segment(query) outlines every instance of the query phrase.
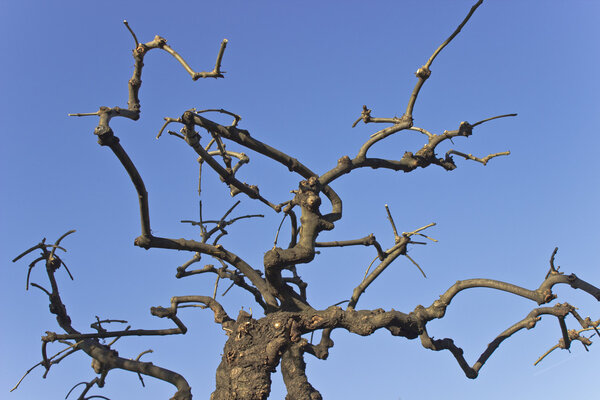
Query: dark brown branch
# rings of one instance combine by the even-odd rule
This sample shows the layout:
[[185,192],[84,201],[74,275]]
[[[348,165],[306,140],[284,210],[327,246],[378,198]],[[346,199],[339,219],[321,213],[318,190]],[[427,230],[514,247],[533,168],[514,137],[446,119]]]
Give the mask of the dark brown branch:
[[65,397],[66,400],[73,391],[79,386],[84,385],[85,387],[81,394],[79,395],[78,400],[85,400],[90,398],[97,397],[106,398],[102,396],[98,396],[84,397],[93,386],[96,385],[102,387],[104,384],[103,379],[104,381],[105,374],[101,377],[96,377],[89,382],[80,382],[74,385],[69,391]]
[[600,289],[578,278],[573,274],[569,275],[551,275],[543,281],[541,285],[535,290],[529,290],[519,286],[499,281],[488,279],[471,279],[462,281],[458,281],[436,300],[430,307],[417,310],[424,322],[438,318],[442,318],[445,314],[446,309],[454,297],[463,290],[471,288],[490,288],[514,294],[534,301],[539,305],[547,303],[556,298],[552,291],[553,286],[557,284],[567,284],[576,289],[581,289],[600,301]]
[[210,297],[204,296],[178,296],[171,299],[171,308],[156,307],[152,307],[151,312],[154,315],[162,318],[166,317],[171,319],[176,316],[179,305],[189,303],[199,303],[203,305],[202,308],[209,308],[213,311],[215,322],[221,325],[225,328],[229,327],[234,320],[229,317],[222,306],[217,301]]
[[[480,121],[472,125],[467,122],[462,122],[457,130],[447,131],[437,135],[428,134],[428,142],[415,153],[405,152],[400,160],[390,160],[375,158],[367,158],[367,151],[376,143],[395,133],[412,127],[412,121],[405,119],[401,122],[391,127],[386,128],[372,135],[370,139],[363,145],[354,159],[344,156],[338,160],[337,166],[319,177],[319,182],[323,185],[329,184],[339,177],[356,169],[365,167],[390,169],[396,171],[410,172],[418,168],[424,168],[432,164],[438,165],[447,170],[452,170],[457,167],[448,153],[445,158],[437,158],[435,151],[437,146],[444,141],[460,136],[467,137],[472,135],[473,127],[495,119],[516,116],[516,114],[505,114]],[[484,160],[459,153],[467,158],[475,159],[485,164],[491,158],[505,153],[497,153]]]
[[361,245],[368,246],[373,246],[376,248],[379,260],[383,260],[386,256],[386,254],[383,250],[373,234],[372,234],[360,239],[342,241],[322,242],[315,242],[315,247],[340,247]]
[[561,316],[563,317],[558,317],[558,320],[562,335],[562,337],[565,349],[569,349],[570,347],[571,341],[569,335],[569,334],[565,321],[565,316]]
[[[28,254],[37,249],[44,249],[57,247],[66,252],[66,249],[63,248],[59,246],[45,244],[45,238],[41,243],[37,244],[34,246],[23,252],[13,259],[12,262],[16,262],[24,256]],[[43,257],[40,259],[44,259]]]
[[179,334],[183,334],[187,329],[183,329],[179,328],[149,330],[144,329],[113,331],[108,331],[93,333],[71,334],[57,334],[53,332],[47,332],[47,335],[42,337],[42,341],[49,342],[53,342],[59,340],[71,340],[96,339],[114,337],[139,336],[159,336]]
[[556,246],[552,253],[550,259],[550,268],[546,276],[546,279],[549,275],[554,274],[558,274],[560,266],[559,267],[555,267],[554,265],[555,257],[557,253],[558,249]]
[[216,258],[224,261],[238,269],[242,274],[248,278],[261,294],[268,307],[277,307],[277,303],[265,281],[254,269],[238,256],[227,250],[221,245],[214,246],[196,241],[183,239],[173,239],[157,237],[139,237],[134,241],[135,245],[144,248],[161,248],[191,251],[210,255]]
[[[436,224],[432,223],[407,233],[403,232],[401,236],[396,240],[396,244],[391,248],[385,251],[386,257],[370,274],[366,275],[369,269],[368,269],[365,277],[361,282],[354,290],[347,307],[351,310],[354,309],[360,297],[377,277],[400,255],[406,255],[407,245],[411,243],[411,237],[415,235],[421,235],[420,232]],[[420,271],[425,275],[421,268],[417,265]],[[410,260],[415,264],[416,264],[412,259]]]
[[186,111],[181,118],[185,125],[182,131],[187,142],[206,163],[219,174],[225,183],[236,188],[247,195],[251,198],[259,200],[279,213],[280,207],[270,202],[260,195],[257,187],[248,185],[237,180],[232,173],[228,171],[219,164],[199,143],[200,137],[194,129],[193,115],[190,111]]
[[[194,123],[199,126],[209,131],[213,131],[222,137],[235,142],[270,158],[286,166],[289,170],[297,173],[306,179],[317,175],[296,159],[250,136],[248,132],[235,127],[225,127],[207,119],[199,115],[194,115]],[[341,218],[342,208],[342,202],[338,195],[329,186],[324,185],[322,191],[332,204],[332,209],[330,214],[324,216],[328,221],[333,222]]]
[[209,112],[216,112],[226,114],[231,116],[234,117],[234,120],[230,126],[234,127],[242,120],[241,116],[223,109],[204,109],[206,110],[193,111],[197,114],[199,114]]
[[434,351],[449,350],[454,356],[468,378],[472,379],[476,378],[481,368],[502,342],[517,332],[525,328],[532,329],[544,314],[556,316],[559,320],[563,318],[570,312],[573,307],[566,303],[564,304],[557,304],[553,307],[545,307],[534,309],[523,319],[501,333],[491,342],[471,368],[463,357],[463,350],[455,345],[453,339],[432,339],[424,328],[421,336],[421,342],[424,347]]
[[375,118],[371,117],[371,110],[366,107],[368,106],[364,105],[361,114],[361,116],[353,123],[352,128],[353,128],[362,120],[365,124],[372,123],[386,123],[397,124],[403,121],[399,118],[395,117],[391,118]]
[[151,234],[149,209],[148,200],[148,194],[141,176],[133,163],[119,142],[119,139],[113,133],[111,129],[107,127],[107,129],[96,129],[95,133],[97,134],[101,145],[109,146],[110,148],[117,157],[127,172],[135,188],[138,195],[141,225],[141,232],[143,236],[150,236]]
[[[242,219],[255,218],[259,217],[261,218],[265,216],[262,214],[254,214],[241,216],[233,218],[227,221],[225,219],[233,210],[236,206],[240,204],[240,201],[237,201],[225,214],[220,220],[206,220],[202,221],[182,220],[179,222],[184,223],[189,223],[193,226],[201,226],[201,232],[202,242],[205,243],[209,240],[212,235],[218,231],[226,232],[224,228]],[[205,225],[210,223],[213,223],[217,225],[209,231],[207,231]]]
[[393,233],[394,233],[394,237],[396,244],[400,239],[400,235],[399,235],[394,221],[388,206],[389,205],[385,204],[385,207],[388,219],[392,227]]
[[283,353],[281,359],[281,371],[285,385],[286,385],[287,393],[285,400],[298,400],[303,399],[318,400],[322,400],[322,396],[309,382],[305,372],[306,368],[306,364],[304,361],[304,356],[303,345],[305,341],[304,338],[301,342],[291,344]]
[[[57,248],[60,248],[59,244],[60,246],[61,241],[69,235],[76,232],[76,230],[70,230],[66,232],[66,233],[59,237],[53,246],[51,246],[51,251],[49,256],[49,260],[50,259],[54,258],[54,255]],[[66,251],[64,248],[63,250],[66,252]]]
[[[93,366],[97,373],[104,375],[111,369],[123,369],[151,376],[170,383],[176,387],[177,391],[173,399],[178,400],[191,400],[191,389],[186,381],[181,375],[161,367],[148,363],[124,359],[117,356],[116,352],[101,344],[95,339],[84,338],[77,343],[77,348],[82,350],[93,359]],[[69,335],[74,337],[78,335],[85,336],[72,327],[71,319],[60,296],[57,282],[54,275],[59,261],[56,256],[50,259],[50,253],[46,248],[42,248],[46,261],[46,271],[51,287],[49,295],[50,307],[50,312],[56,315],[56,319],[60,327]],[[53,341],[52,333],[48,333],[47,340],[42,341],[43,365],[51,365],[46,355],[45,348],[47,342]],[[177,317],[173,318],[177,324]],[[100,332],[94,335],[101,335]]]
[[470,10],[465,18],[456,29],[434,52],[425,64],[420,68],[419,68],[415,74],[418,80],[412,92],[404,115],[412,119],[413,110],[418,95],[424,83],[429,77],[431,73],[430,67],[433,62],[439,53],[457,36],[479,6],[482,4],[483,0],[479,0]]
[[178,266],[176,278],[180,278],[193,275],[207,273],[215,273],[219,279],[228,279],[232,281],[232,285],[236,285],[252,294],[256,302],[264,309],[268,308],[262,299],[260,291],[253,286],[245,282],[244,275],[237,271],[232,271],[228,270],[226,265],[223,261],[219,259],[222,264],[222,268],[215,268],[214,265],[206,265],[201,269],[189,271],[185,271],[186,265],[179,267]]
[[[600,324],[600,320],[593,322],[587,318],[583,324],[584,328],[579,330],[568,330],[568,336],[569,342],[576,340],[582,343],[585,349],[592,344],[590,338],[579,335],[582,333],[591,330],[595,330],[598,334],[598,330],[597,328]],[[563,349],[568,349],[565,342],[564,337],[559,340],[558,344],[553,346],[541,356],[537,359],[534,365],[536,365],[544,359],[545,357],[558,348]]]
[[347,307],[350,311],[354,309],[360,297],[377,277],[399,256],[406,253],[406,246],[408,243],[408,238],[402,241],[391,250],[386,251],[387,257],[364,279],[361,282],[354,290]]
[[[172,118],[166,117],[164,118],[165,122],[159,131],[156,137],[156,139],[159,139],[162,134],[164,130],[168,125],[169,124],[175,122],[181,122],[181,119],[179,118]],[[183,139],[184,139],[184,137],[174,132],[169,131],[169,133],[173,134]]]
[[[10,391],[11,392],[17,389],[26,376],[36,368],[42,364],[46,369],[46,374],[52,365],[56,365],[65,358],[81,349],[77,348],[77,346],[80,342],[69,344],[69,345],[52,356],[36,364],[26,371],[24,375],[20,379],[17,383]],[[57,357],[62,354],[62,357],[56,358]]]
[[358,154],[356,158],[361,160],[365,158],[368,151],[373,145],[382,140],[388,137],[393,134],[412,127],[412,119],[406,117],[402,117],[397,123],[390,127],[381,130],[372,135],[363,145],[359,150]]
[[46,293],[49,296],[51,296],[51,293],[46,289],[40,285],[39,285],[35,283],[31,283],[31,286],[39,289]]

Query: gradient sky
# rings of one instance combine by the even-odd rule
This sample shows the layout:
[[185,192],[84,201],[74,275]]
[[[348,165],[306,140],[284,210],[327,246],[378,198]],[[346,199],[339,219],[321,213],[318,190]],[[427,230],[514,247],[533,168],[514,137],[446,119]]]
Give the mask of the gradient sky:
[[[88,332],[96,317],[128,320],[133,328],[163,328],[171,325],[148,314],[149,306],[168,305],[171,295],[212,294],[214,276],[197,276],[176,280],[175,271],[190,255],[158,249],[146,251],[132,246],[139,231],[137,199],[130,181],[111,151],[97,145],[93,132],[97,119],[67,117],[67,113],[96,111],[99,106],[126,106],[133,40],[121,22],[126,18],[142,43],[159,34],[197,70],[211,70],[222,38],[230,39],[223,61],[226,79],[192,81],[180,65],[165,52],[152,51],[146,58],[141,93],[142,116],[137,122],[117,118],[110,124],[144,179],[149,193],[153,232],[164,237],[198,238],[198,231],[178,221],[198,217],[197,157],[185,143],[169,135],[154,139],[165,117],[178,117],[188,108],[224,108],[243,116],[240,125],[255,137],[294,156],[319,174],[331,169],[342,155],[353,155],[377,128],[371,124],[350,128],[365,103],[376,117],[401,116],[415,81],[414,73],[458,24],[475,1],[211,1],[53,2],[26,1],[0,2],[1,64],[0,128],[4,139],[0,147],[1,193],[0,221],[2,332],[0,344],[0,397],[8,399],[64,398],[71,385],[94,378],[89,357],[77,353],[53,368],[45,381],[35,369],[14,393],[7,393],[29,367],[40,361],[40,337],[47,331],[59,331],[44,294],[35,288],[25,292],[26,269],[33,256],[14,264],[9,260],[46,236],[50,242],[71,228],[78,231],[63,242],[69,251],[63,258],[76,278],[74,282],[59,270],[61,292],[76,328]],[[394,242],[383,204],[389,204],[399,230],[408,231],[436,221],[428,233],[440,242],[410,249],[410,254],[429,275],[426,280],[406,258],[398,259],[362,297],[358,308],[394,308],[408,313],[418,304],[428,305],[457,280],[484,276],[536,289],[545,276],[553,247],[558,246],[557,262],[564,271],[600,285],[597,250],[599,186],[597,167],[599,139],[599,3],[594,1],[543,1],[489,0],[483,4],[457,38],[437,57],[414,110],[415,125],[437,133],[499,114],[518,113],[518,117],[498,120],[477,127],[472,137],[439,147],[438,155],[451,148],[480,156],[510,149],[512,155],[492,160],[487,166],[454,157],[459,168],[449,173],[436,166],[406,174],[364,169],[338,179],[333,186],[344,201],[344,218],[319,240],[346,240],[374,233],[386,249]],[[587,353],[578,342],[568,351],[554,352],[536,368],[531,364],[561,337],[556,319],[545,316],[534,330],[521,332],[502,344],[474,381],[466,378],[449,352],[433,353],[416,342],[390,336],[386,330],[365,338],[335,330],[329,361],[307,358],[309,379],[326,399],[543,398],[554,399],[589,395],[598,378],[598,343]],[[214,387],[214,375],[226,337],[209,312],[188,308],[179,314],[190,329],[184,337],[124,338],[115,345],[121,356],[133,358],[150,347],[155,352],[142,358],[184,374],[198,399],[208,398]],[[475,288],[456,297],[443,320],[427,325],[432,337],[453,337],[472,363],[496,335],[525,316],[536,304],[501,293]],[[312,264],[300,267],[312,305],[321,309],[348,298],[375,254],[372,248],[324,249]],[[222,243],[256,267],[272,244],[281,216],[241,195],[242,204],[233,214],[265,213],[264,220],[244,220],[231,227]],[[238,175],[275,202],[285,201],[300,179],[281,166],[248,151],[251,161]],[[91,392],[114,399],[165,399],[173,394],[172,386],[146,377],[143,389],[134,373],[111,371],[105,388]],[[219,218],[234,202],[213,172],[206,169],[202,196],[205,219]],[[372,155],[396,159],[424,144],[421,134],[403,131],[372,149]],[[600,318],[599,304],[583,292],[561,287],[556,289],[560,302],[569,301],[585,316]],[[219,286],[219,299],[231,316],[254,305],[250,296],[234,289],[222,298],[226,285]],[[271,398],[283,399],[286,389],[276,373]],[[46,285],[42,268],[32,272],[32,281]],[[228,124],[230,119],[216,115],[213,119]]]

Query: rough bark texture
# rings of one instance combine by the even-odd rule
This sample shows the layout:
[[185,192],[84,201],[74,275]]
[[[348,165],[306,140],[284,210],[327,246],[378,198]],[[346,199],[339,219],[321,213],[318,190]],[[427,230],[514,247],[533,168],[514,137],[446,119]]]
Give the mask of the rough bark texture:
[[[145,56],[153,49],[164,50],[175,58],[193,78],[223,78],[220,67],[227,41],[222,42],[214,69],[208,72],[196,72],[159,36],[146,43],[139,43],[131,30],[136,46],[133,55],[135,63],[126,109],[101,107],[97,112],[75,116],[96,115],[100,120],[94,131],[100,145],[110,149],[128,174],[138,195],[140,218],[140,236],[135,239],[135,245],[145,249],[161,248],[189,252],[192,258],[177,269],[177,278],[200,274],[215,274],[218,280],[229,280],[232,286],[250,292],[261,310],[256,318],[242,310],[234,321],[213,297],[196,295],[173,297],[169,307],[151,307],[154,316],[171,320],[175,328],[151,330],[142,329],[111,331],[102,326],[119,321],[99,320],[91,325],[95,332],[81,333],[73,328],[66,308],[61,299],[54,274],[64,264],[56,253],[65,234],[52,245],[43,241],[19,255],[14,261],[38,249],[42,254],[30,264],[29,272],[39,262],[45,263],[51,291],[35,285],[48,295],[50,309],[64,333],[49,332],[42,339],[42,365],[47,371],[65,357],[46,356],[46,344],[58,341],[67,345],[67,355],[80,350],[91,357],[98,377],[84,385],[81,400],[93,386],[102,387],[109,372],[114,369],[122,369],[149,376],[171,383],[176,389],[173,400],[192,399],[191,389],[183,375],[139,360],[143,353],[135,359],[121,358],[112,347],[117,338],[128,336],[184,335],[188,329],[178,316],[178,309],[185,306],[198,306],[213,312],[215,321],[226,333],[227,339],[216,375],[216,385],[211,400],[263,400],[269,397],[271,389],[271,375],[279,365],[287,390],[286,400],[320,400],[322,396],[307,379],[305,359],[307,355],[325,360],[334,344],[330,337],[332,331],[339,328],[365,337],[382,328],[405,339],[419,339],[423,347],[434,351],[449,350],[468,378],[476,378],[482,366],[502,342],[521,329],[531,329],[544,314],[559,319],[562,339],[555,348],[567,349],[575,339],[587,346],[592,342],[580,333],[598,328],[600,321],[581,317],[573,306],[566,303],[536,308],[492,340],[476,362],[471,366],[464,358],[462,349],[450,338],[434,339],[427,334],[427,323],[444,316],[454,297],[469,288],[488,288],[503,291],[532,301],[539,306],[552,302],[556,297],[552,290],[555,285],[564,284],[586,292],[600,300],[600,289],[572,274],[566,276],[554,266],[555,250],[550,261],[550,269],[537,288],[529,289],[492,279],[474,279],[458,281],[428,307],[420,305],[406,312],[391,310],[357,310],[357,305],[363,293],[399,256],[405,256],[418,266],[407,254],[407,248],[424,240],[433,240],[423,233],[431,224],[399,234],[388,208],[388,217],[394,232],[394,245],[385,251],[372,234],[361,239],[327,242],[317,242],[320,232],[335,230],[335,223],[342,218],[342,201],[331,185],[340,177],[360,168],[382,168],[406,172],[435,165],[451,171],[457,167],[452,154],[484,164],[509,152],[494,153],[481,158],[455,150],[449,150],[443,158],[436,155],[436,147],[443,142],[472,135],[475,127],[493,119],[516,116],[512,114],[499,115],[476,123],[461,122],[457,129],[435,134],[413,125],[413,112],[420,90],[431,74],[430,67],[438,54],[460,31],[483,1],[479,0],[456,29],[416,73],[417,81],[410,95],[405,113],[399,118],[374,118],[366,105],[356,122],[388,124],[386,128],[376,131],[358,150],[356,157],[342,156],[332,169],[319,176],[298,160],[262,142],[237,126],[241,118],[225,109],[187,110],[178,118],[167,118],[159,136],[170,123],[181,124],[180,133],[170,132],[184,140],[199,157],[200,166],[206,164],[217,173],[233,195],[238,194],[259,201],[270,211],[284,214],[292,231],[289,246],[264,250],[263,265],[257,268],[217,242],[228,232],[224,228],[240,219],[257,218],[263,215],[230,216],[239,201],[218,220],[203,221],[200,209],[200,221],[182,221],[200,227],[201,241],[153,236],[150,223],[148,196],[142,177],[109,125],[112,118],[121,117],[136,120],[140,117],[139,93]],[[375,255],[374,265],[352,291],[348,301],[320,310],[310,304],[299,270],[314,259],[317,247],[357,246],[373,246]],[[250,159],[241,151],[231,151],[225,145],[229,142],[269,158],[298,175],[298,186],[289,198],[279,203],[272,202],[261,195],[258,187],[238,180],[234,174]],[[425,135],[423,147],[394,161],[367,156],[373,145],[402,130],[415,130]],[[234,122],[229,126],[220,125],[203,116],[207,112],[218,112],[234,116]],[[190,269],[203,255],[210,257],[219,264]],[[568,315],[573,316],[582,329],[568,331],[565,320]],[[318,344],[309,343],[302,335],[316,333],[321,337]],[[203,142],[197,128],[208,130],[211,140]],[[330,214],[322,214],[322,202],[329,202]],[[116,338],[110,344],[100,343],[105,338]]]

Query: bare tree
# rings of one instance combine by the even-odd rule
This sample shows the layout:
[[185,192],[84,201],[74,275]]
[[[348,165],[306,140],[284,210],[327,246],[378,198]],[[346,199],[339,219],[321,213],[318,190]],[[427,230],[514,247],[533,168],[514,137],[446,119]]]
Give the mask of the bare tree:
[[[321,395],[310,383],[305,372],[305,355],[326,360],[333,345],[332,332],[338,328],[364,337],[385,328],[391,335],[420,340],[421,346],[434,351],[448,350],[468,378],[475,379],[482,367],[503,341],[522,329],[532,329],[545,314],[558,320],[558,344],[547,350],[568,349],[576,340],[587,347],[592,343],[585,332],[596,331],[600,321],[582,317],[574,306],[568,303],[549,304],[558,297],[552,290],[559,283],[584,291],[600,301],[600,289],[572,274],[564,274],[555,264],[556,248],[551,254],[548,270],[537,288],[530,289],[491,279],[469,279],[456,282],[428,306],[419,305],[409,312],[359,309],[358,303],[365,291],[398,258],[405,257],[425,276],[421,266],[406,253],[410,247],[436,241],[426,232],[434,223],[401,231],[387,205],[385,209],[393,236],[393,245],[387,249],[371,233],[357,239],[341,238],[335,241],[319,241],[319,234],[333,230],[342,216],[342,200],[332,186],[337,179],[360,168],[387,169],[406,173],[434,165],[450,172],[458,167],[453,156],[485,165],[493,159],[510,153],[503,151],[487,155],[473,155],[453,148],[438,156],[437,147],[442,143],[471,136],[476,127],[498,119],[512,117],[517,114],[501,114],[473,123],[462,121],[454,129],[436,133],[413,124],[413,113],[422,87],[430,77],[432,64],[440,53],[459,33],[481,4],[480,0],[470,10],[464,19],[415,74],[417,79],[402,117],[376,117],[365,104],[354,124],[381,124],[385,127],[374,132],[353,157],[341,156],[333,168],[321,174],[315,173],[301,161],[261,141],[240,126],[241,116],[224,109],[189,109],[179,117],[167,117],[156,137],[166,133],[187,143],[197,153],[201,176],[206,166],[217,173],[232,195],[256,200],[283,217],[272,247],[265,252],[262,267],[253,266],[219,242],[235,222],[260,218],[262,214],[236,215],[238,201],[217,219],[204,219],[201,201],[198,220],[180,221],[199,228],[200,240],[168,238],[155,235],[151,228],[148,194],[141,176],[109,124],[113,118],[124,117],[135,121],[141,117],[139,93],[145,57],[152,50],[163,50],[175,58],[194,80],[224,77],[221,66],[227,44],[224,39],[217,52],[214,69],[197,73],[161,36],[143,44],[125,21],[135,43],[133,76],[129,79],[127,108],[101,106],[98,112],[71,114],[75,116],[94,116],[100,119],[94,131],[99,143],[113,152],[129,176],[138,195],[141,232],[134,245],[146,249],[166,249],[189,252],[191,258],[176,270],[177,279],[200,274],[214,277],[214,292],[172,297],[170,305],[151,307],[151,315],[172,321],[173,327],[160,329],[109,329],[109,325],[127,321],[97,318],[90,333],[75,329],[60,293],[56,273],[62,267],[71,275],[59,252],[64,251],[63,240],[75,231],[67,232],[51,244],[44,240],[15,257],[14,262],[39,250],[40,255],[32,260],[27,271],[27,283],[48,295],[50,309],[64,333],[48,332],[42,338],[42,360],[30,370],[42,365],[46,375],[51,367],[75,352],[85,352],[91,359],[97,378],[74,385],[81,399],[105,397],[88,393],[92,388],[104,386],[110,370],[119,369],[135,372],[143,383],[143,375],[171,383],[177,390],[171,399],[191,399],[191,387],[181,374],[142,359],[146,351],[133,358],[124,358],[113,348],[118,339],[128,336],[156,336],[185,334],[189,329],[178,313],[184,307],[208,308],[227,336],[221,362],[216,372],[216,386],[211,399],[267,399],[271,389],[271,375],[279,366],[288,392],[286,399],[320,399]],[[427,323],[443,317],[455,296],[469,288],[491,288],[534,301],[538,306],[495,337],[474,363],[467,362],[460,347],[451,338],[435,339],[428,334]],[[373,261],[353,290],[340,291],[341,301],[322,310],[310,305],[301,271],[314,259],[320,248],[366,246],[373,252]],[[288,199],[281,201],[266,198],[257,185],[242,182],[236,173],[249,161],[246,148],[274,161],[298,175],[300,181]],[[396,159],[375,158],[368,154],[374,145],[401,131],[413,131],[422,136],[423,146]],[[231,317],[215,297],[221,282],[249,293],[261,309],[257,315],[243,310]],[[38,265],[45,265],[49,284],[30,283],[30,272]],[[230,125],[222,125],[208,118],[209,113],[225,114],[234,119]],[[289,224],[290,234],[282,248],[279,232],[283,224]],[[66,346],[53,356],[47,350],[49,344],[58,342]],[[566,318],[573,316],[578,328],[568,328]],[[197,265],[209,256],[214,264]],[[181,126],[179,133],[168,129],[173,125]],[[208,132],[203,139],[198,131]]]

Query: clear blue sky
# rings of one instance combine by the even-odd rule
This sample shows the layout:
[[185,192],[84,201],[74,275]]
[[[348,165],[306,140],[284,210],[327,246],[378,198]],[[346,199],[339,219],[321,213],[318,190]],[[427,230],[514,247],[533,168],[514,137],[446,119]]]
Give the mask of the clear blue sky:
[[[172,136],[154,139],[164,117],[177,117],[188,108],[225,108],[243,116],[240,126],[257,138],[289,153],[320,174],[331,168],[342,154],[353,156],[376,127],[350,127],[366,103],[378,118],[402,114],[415,81],[414,72],[455,28],[475,1],[426,1],[305,1],[143,2],[5,1],[0,4],[1,51],[0,128],[4,139],[0,147],[1,193],[0,221],[2,332],[0,344],[0,397],[8,399],[62,398],[73,384],[94,378],[88,357],[78,353],[52,369],[46,381],[36,369],[14,393],[7,393],[25,371],[40,360],[40,335],[59,328],[49,312],[45,295],[34,288],[25,293],[27,262],[11,263],[12,258],[44,237],[53,240],[71,228],[79,231],[63,242],[70,251],[64,258],[76,278],[73,283],[60,271],[61,293],[76,327],[86,332],[96,316],[129,320],[134,328],[161,328],[168,324],[149,315],[149,306],[167,305],[172,295],[212,294],[213,276],[174,279],[175,270],[189,255],[161,250],[144,251],[132,245],[139,229],[136,194],[113,153],[95,143],[96,118],[68,118],[67,113],[96,111],[99,106],[126,106],[133,40],[121,22],[127,18],[142,43],[159,34],[196,69],[211,70],[221,39],[230,39],[223,61],[226,79],[193,81],[171,56],[153,50],[145,60],[141,93],[142,115],[140,121],[113,120],[112,127],[143,176],[149,193],[153,231],[163,236],[195,238],[199,233],[177,221],[197,217],[197,164],[192,149]],[[429,275],[425,280],[406,258],[397,260],[362,298],[359,307],[410,311],[418,304],[428,305],[458,279],[489,277],[535,289],[544,278],[552,249],[559,245],[558,264],[586,280],[600,284],[598,261],[598,176],[600,61],[598,53],[600,4],[592,1],[486,1],[460,35],[438,56],[414,110],[415,125],[436,133],[495,115],[518,112],[520,116],[484,124],[468,139],[458,138],[451,148],[481,156],[510,149],[511,156],[494,159],[486,166],[456,158],[458,169],[449,173],[435,166],[408,174],[362,169],[336,181],[333,188],[344,198],[345,218],[322,240],[345,240],[373,233],[388,248],[394,241],[383,206],[388,203],[400,230],[409,231],[434,221],[438,224],[428,232],[440,243],[411,249],[410,254]],[[571,353],[555,352],[536,368],[531,364],[560,338],[558,322],[546,316],[533,331],[520,332],[504,344],[482,369],[478,380],[467,380],[449,352],[433,353],[414,341],[391,337],[385,330],[365,339],[336,331],[329,361],[308,359],[308,378],[326,399],[433,399],[574,398],[589,394],[598,377],[598,343],[587,352],[576,342]],[[181,373],[190,381],[195,398],[209,398],[225,337],[208,312],[190,308],[180,314],[191,329],[186,336],[151,339],[124,338],[116,346],[122,357],[133,357],[149,347],[156,352],[143,358]],[[479,288],[456,297],[444,319],[431,324],[430,335],[454,338],[472,363],[494,336],[525,316],[536,304]],[[314,306],[323,308],[349,297],[374,255],[372,249],[324,249],[314,263],[300,268]],[[239,221],[222,243],[258,268],[271,245],[281,216],[244,198],[238,213],[266,213],[261,221]],[[241,176],[277,202],[286,200],[299,179],[281,167],[248,151],[251,159]],[[105,389],[93,392],[114,399],[170,398],[172,386],[147,378],[145,390],[133,373],[110,372]],[[205,172],[203,198],[205,217],[216,218],[234,202],[211,170]],[[398,133],[372,150],[374,155],[398,158],[424,144],[419,133]],[[585,316],[600,318],[598,303],[584,293],[558,287],[559,301],[570,301]],[[253,305],[251,297],[234,290],[220,299],[231,316]],[[272,399],[284,398],[285,387],[275,374]],[[32,282],[46,284],[41,268],[32,272]]]

